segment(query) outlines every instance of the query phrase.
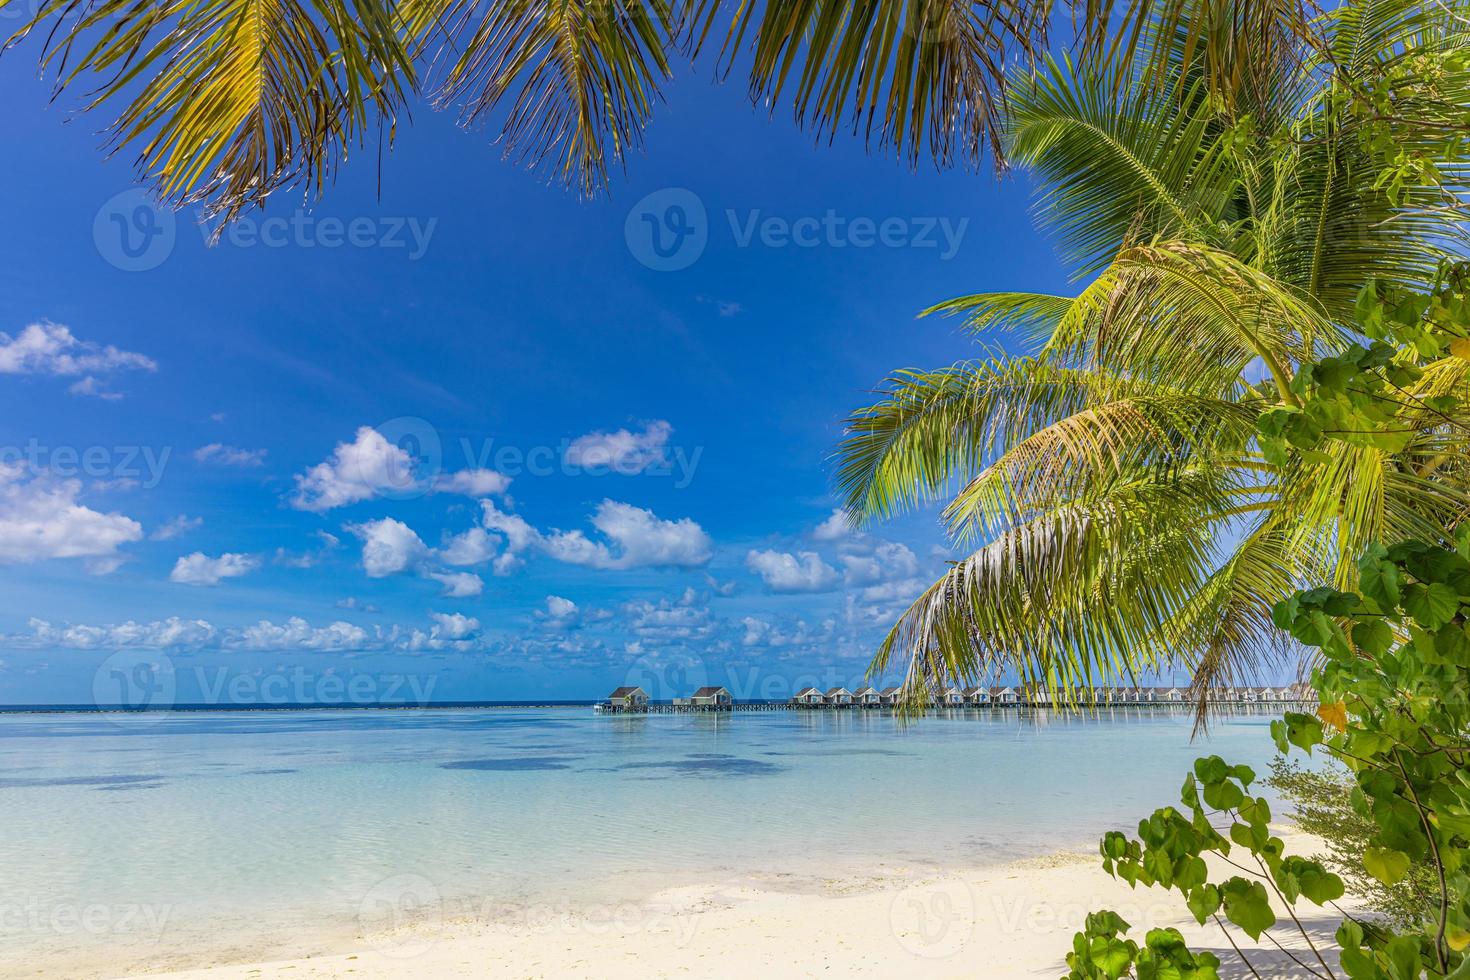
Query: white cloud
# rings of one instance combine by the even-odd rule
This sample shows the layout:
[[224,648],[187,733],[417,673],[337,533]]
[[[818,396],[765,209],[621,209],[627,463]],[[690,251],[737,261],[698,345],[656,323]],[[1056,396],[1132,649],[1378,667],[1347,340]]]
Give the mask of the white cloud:
[[722,582],[715,578],[714,576],[707,573],[704,577],[706,583],[711,590],[717,595],[721,597],[729,597],[735,594],[738,588],[737,582],[733,580]]
[[818,541],[830,541],[839,540],[846,537],[853,532],[845,509],[839,507],[833,510],[829,517],[819,524],[812,533],[812,538]]
[[197,462],[237,467],[255,467],[263,464],[268,451],[264,448],[249,450],[234,446],[218,443],[212,443],[194,450],[193,457]]
[[581,436],[571,442],[564,457],[569,464],[594,469],[609,469],[625,475],[633,475],[666,462],[666,444],[673,430],[668,421],[656,420],[646,424],[644,430],[636,433],[623,428],[611,433],[598,431]]
[[352,443],[339,443],[329,459],[296,476],[297,491],[291,504],[299,509],[318,512],[376,497],[386,493],[408,491],[416,485],[413,457],[405,450],[390,443],[375,429],[365,426],[358,428]]
[[339,653],[378,651],[465,650],[483,649],[487,643],[480,637],[481,625],[477,619],[457,613],[429,613],[435,624],[429,630],[379,627],[371,631],[342,620],[318,627],[298,616],[279,623],[263,619],[254,624],[233,628],[218,628],[203,619],[188,620],[177,617],[142,623],[130,621],[117,625],[54,625],[38,618],[29,620],[30,633],[0,636],[0,641],[10,647],[33,649],[208,649],[226,651],[305,651]]
[[363,541],[362,565],[368,577],[379,578],[402,572],[415,565],[428,555],[429,551],[417,534],[405,524],[391,517],[378,520],[345,526],[347,530]]
[[107,388],[94,376],[89,375],[68,386],[68,393],[79,396],[88,397],[95,397],[107,401],[119,401],[124,397],[121,393]]
[[482,528],[476,527],[447,539],[435,555],[444,563],[455,566],[474,566],[490,561],[496,554],[496,540]]
[[579,610],[576,603],[563,597],[552,595],[546,597],[547,614],[550,618],[559,619],[565,619],[575,616]]
[[466,598],[478,596],[483,592],[484,581],[476,574],[465,572],[447,572],[425,571],[425,577],[438,582],[443,586],[442,596],[450,598]]
[[478,498],[504,493],[511,483],[510,478],[492,469],[477,468],[462,470],[449,474],[441,474],[434,482],[434,489],[439,492],[452,493]]
[[859,596],[865,603],[890,605],[895,604],[906,606],[910,604],[934,583],[920,578],[909,578],[890,581],[860,589]]
[[44,620],[33,618],[28,621],[33,633],[28,636],[6,637],[6,641],[22,645],[76,649],[157,649],[204,646],[216,639],[217,631],[213,625],[202,619],[185,620],[176,616],[163,620],[139,623],[130,620],[122,624],[101,626],[71,625],[56,627]]
[[481,625],[478,619],[458,613],[445,614],[431,611],[429,615],[437,624],[433,631],[439,636],[449,639],[460,640],[469,638],[479,632]]
[[606,542],[589,540],[581,531],[556,532],[544,539],[543,547],[551,556],[567,563],[605,569],[624,569],[644,567],[697,567],[708,562],[711,555],[711,539],[697,523],[687,518],[672,521],[660,519],[649,510],[605,499],[591,518],[592,525],[606,538]]
[[22,466],[0,464],[0,564],[19,564],[54,558],[81,557],[106,562],[121,558],[117,551],[120,545],[141,540],[144,532],[138,522],[118,513],[101,513],[77,502],[82,487],[78,480],[53,480],[43,475],[28,477]]
[[804,620],[798,619],[783,626],[756,617],[748,616],[740,621],[745,630],[740,644],[747,648],[760,648],[792,651],[803,658],[820,655],[822,651],[830,650],[836,641],[837,620],[829,618],[814,627]]
[[548,629],[561,630],[576,628],[581,625],[581,611],[575,602],[560,596],[548,595],[545,600],[545,610],[536,610],[534,614]]
[[622,608],[628,630],[639,638],[667,643],[705,639],[714,633],[716,624],[707,607],[699,604],[697,596],[689,589],[677,599],[664,598],[655,603],[644,600],[628,602]]
[[[115,371],[132,369],[155,371],[158,365],[150,358],[141,354],[77,339],[66,326],[47,322],[29,324],[17,335],[13,336],[0,332],[0,374],[66,376],[107,374]],[[102,394],[94,378],[88,377],[73,385],[72,392],[80,394]]]
[[493,502],[487,499],[481,501],[483,523],[487,528],[506,536],[508,553],[520,553],[540,540],[540,534],[526,521],[517,515],[500,511]]
[[173,539],[200,527],[203,522],[202,518],[195,517],[191,518],[181,513],[155,529],[150,536],[151,540],[160,541]]
[[100,576],[110,574],[114,572],[131,558],[128,556],[120,554],[106,557],[90,558],[84,560],[84,567],[89,574]]
[[815,552],[783,553],[772,550],[752,550],[747,554],[746,566],[760,577],[768,590],[774,593],[823,592],[834,588],[839,580],[839,573]]
[[368,613],[376,613],[380,611],[377,606],[349,596],[336,602],[336,606],[339,608],[358,611]]
[[880,542],[870,555],[847,555],[842,557],[845,583],[850,586],[866,586],[916,576],[919,570],[919,563],[916,555],[905,545],[894,542]]
[[323,530],[318,530],[314,533],[323,544],[314,552],[292,552],[285,548],[277,548],[274,557],[276,563],[288,567],[300,569],[312,568],[318,564],[340,545],[340,541],[336,536]]
[[252,626],[244,628],[227,642],[230,647],[251,650],[305,650],[338,652],[359,651],[373,645],[373,639],[367,631],[360,627],[344,621],[334,622],[325,627],[313,627],[301,617],[291,617],[284,623],[279,625],[267,620],[262,620]]
[[710,559],[711,541],[702,528],[691,519],[663,520],[648,510],[610,500],[603,500],[589,521],[605,540],[593,540],[579,530],[542,533],[519,516],[503,512],[490,500],[482,500],[483,522],[486,527],[505,536],[507,544],[505,553],[495,561],[495,574],[507,574],[520,566],[520,554],[533,547],[564,563],[603,569],[626,569],[644,567],[694,567],[705,564]]
[[225,553],[217,557],[210,557],[198,551],[178,559],[169,577],[171,582],[200,586],[214,586],[224,579],[242,576],[257,568],[260,563],[258,558],[250,555],[235,553]]

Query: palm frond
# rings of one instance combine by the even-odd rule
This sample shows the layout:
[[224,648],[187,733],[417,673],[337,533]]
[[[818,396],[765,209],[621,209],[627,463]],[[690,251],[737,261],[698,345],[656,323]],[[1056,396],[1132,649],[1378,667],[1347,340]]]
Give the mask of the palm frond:
[[[1148,479],[1162,486],[1170,485],[1191,467],[1217,466],[1229,469],[1249,455],[1246,449],[1255,436],[1259,407],[1247,403],[1207,398],[1137,382],[1121,386],[1113,398],[1060,419],[1005,448],[1002,455],[960,490],[943,513],[952,539],[961,542],[1005,532],[1037,514],[1086,497],[1097,488],[1125,480]],[[1269,490],[1269,482],[1244,468],[1235,489],[1244,496]],[[1187,481],[1178,487],[1182,493],[1190,487]]]
[[1034,208],[1040,223],[1056,232],[1065,259],[1076,266],[1078,276],[1095,273],[1109,263],[1123,245],[1161,237],[1198,239],[1213,223],[1229,216],[1236,176],[1229,167],[1222,132],[1208,111],[1182,111],[1178,100],[1193,104],[1203,99],[1202,90],[1180,93],[1139,88],[1119,98],[1116,93],[1128,67],[1113,63],[1079,69],[1068,62],[1051,61],[1014,92],[1006,149],[1012,163],[1033,169],[1043,183]]
[[352,145],[385,130],[390,140],[396,117],[415,84],[414,68],[387,0],[44,0],[34,17],[9,40],[11,45],[42,23],[57,21],[41,55],[42,67],[55,71],[58,94],[88,78],[99,83],[88,94],[85,109],[116,107],[117,115],[107,130],[107,146],[114,151],[135,146],[139,178],[154,183],[166,204],[203,203],[206,214],[232,218],[283,187],[303,185],[319,195]]
[[1211,572],[1211,533],[1215,516],[1229,508],[1229,495],[1211,489],[1218,473],[1195,473],[1187,492],[1146,482],[1117,484],[1089,498],[1050,511],[1004,533],[952,567],[901,616],[878,649],[870,671],[881,672],[897,657],[907,662],[906,695],[913,705],[948,682],[968,683],[1005,669],[1065,693],[1160,663],[1162,654],[1150,641],[1186,604]]
[[1076,413],[1139,390],[1140,384],[1044,360],[1017,358],[963,363],[941,371],[902,371],[890,377],[879,401],[854,413],[847,421],[846,436],[836,453],[839,464],[837,484],[848,511],[862,521],[889,517],[921,502],[936,499],[956,481],[970,481],[1000,450]]
[[1303,542],[1280,530],[1278,513],[1268,513],[1240,531],[1240,541],[1199,590],[1155,638],[1156,645],[1191,673],[1191,699],[1196,705],[1196,729],[1208,724],[1214,692],[1276,672],[1296,648],[1291,640],[1272,624],[1271,607],[1304,585],[1331,571],[1318,540]]
[[496,0],[488,5],[472,0],[451,0],[435,21],[445,26],[457,55],[446,69],[435,102],[440,106],[459,106],[464,124],[472,126],[504,109],[500,137],[506,157],[591,195],[606,185],[608,163],[621,163],[630,150],[637,148],[658,98],[660,85],[671,76],[667,53],[676,29],[674,15],[665,0]]
[[958,297],[935,305],[923,311],[922,316],[937,314],[962,317],[967,331],[978,335],[997,328],[1017,331],[1030,340],[1044,341],[1051,334],[1060,318],[1072,307],[1073,299],[1069,297],[1031,293],[982,293]]
[[[797,121],[830,138],[843,127],[863,137],[869,145],[891,148],[913,167],[926,155],[943,167],[955,162],[978,164],[988,152],[997,166],[1002,164],[999,142],[1008,63],[1032,56],[1044,42],[1052,5],[1048,0],[768,0],[740,5],[725,37],[721,57],[727,67],[749,59],[751,100],[774,107],[784,97],[789,98]],[[708,36],[713,16],[712,4],[695,21],[696,48]]]
[[1162,242],[1128,249],[1078,296],[1048,343],[1044,353],[1114,373],[1151,378],[1182,390],[1219,395],[1237,386],[1246,367],[1259,357],[1288,402],[1291,363],[1320,351],[1341,348],[1342,332],[1323,316],[1313,301],[1223,252],[1186,242]]

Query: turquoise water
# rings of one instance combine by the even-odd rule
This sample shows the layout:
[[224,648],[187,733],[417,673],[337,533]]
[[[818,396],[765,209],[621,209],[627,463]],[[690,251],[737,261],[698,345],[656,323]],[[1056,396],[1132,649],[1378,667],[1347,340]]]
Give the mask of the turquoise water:
[[1154,709],[1120,709],[1099,718],[965,710],[900,727],[887,713],[822,711],[609,717],[570,709],[523,709],[0,716],[0,946],[8,950],[0,973],[81,975],[103,950],[112,970],[288,955],[331,947],[360,930],[387,891],[393,904],[404,889],[467,915],[543,902],[558,907],[636,900],[669,885],[770,870],[837,878],[903,866],[996,864],[1068,848],[1092,848],[1103,830],[1131,826],[1152,807],[1176,801],[1183,772],[1197,755],[1214,752],[1264,771],[1271,756],[1267,714],[1227,718],[1192,745],[1189,716]]

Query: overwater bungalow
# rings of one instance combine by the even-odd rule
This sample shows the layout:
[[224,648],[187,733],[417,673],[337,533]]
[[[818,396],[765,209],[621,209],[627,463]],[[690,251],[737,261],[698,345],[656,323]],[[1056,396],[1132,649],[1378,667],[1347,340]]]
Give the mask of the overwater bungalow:
[[989,691],[992,704],[1004,706],[1015,706],[1018,702],[1018,693],[1014,688],[1007,686],[992,686]]
[[631,687],[625,686],[616,688],[608,697],[607,702],[609,709],[616,711],[643,711],[647,709],[649,702],[649,694],[640,687]]
[[853,701],[853,695],[848,689],[841,687],[837,687],[828,690],[824,696],[824,703],[830,706],[841,707],[848,707],[852,705]]
[[854,703],[862,707],[876,707],[883,703],[879,692],[874,688],[870,686],[863,686],[853,693],[853,699]]
[[699,688],[692,696],[690,702],[693,707],[716,710],[727,709],[731,707],[733,703],[732,695],[727,689],[721,686],[708,686]]
[[962,690],[955,686],[950,686],[944,690],[940,698],[940,704],[946,707],[961,707],[965,705],[965,698]]
[[1186,698],[1186,692],[1182,689],[1175,687],[1158,689],[1157,700],[1173,703],[1182,703]]
[[813,687],[807,687],[798,692],[792,699],[793,703],[801,706],[814,707],[823,705],[824,701],[824,696],[821,691]]
[[1046,707],[1052,705],[1054,700],[1052,692],[1043,685],[1030,685],[1024,691],[1024,701],[1029,705]]
[[963,689],[962,694],[967,705],[979,707],[987,706],[991,703],[988,689],[980,686],[974,686]]

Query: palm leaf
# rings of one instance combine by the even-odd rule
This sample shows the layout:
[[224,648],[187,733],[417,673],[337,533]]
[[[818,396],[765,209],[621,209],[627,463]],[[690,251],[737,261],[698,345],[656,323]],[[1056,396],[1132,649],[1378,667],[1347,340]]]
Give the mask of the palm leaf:
[[665,0],[498,0],[487,5],[470,0],[452,0],[434,20],[445,27],[458,54],[447,67],[436,101],[439,106],[459,106],[464,123],[473,126],[504,109],[500,137],[507,157],[592,195],[606,183],[608,163],[620,163],[631,149],[637,148],[670,69],[666,50],[675,31],[673,16]]
[[164,202],[174,205],[200,201],[208,214],[232,218],[283,187],[304,185],[319,194],[352,144],[386,128],[390,140],[397,113],[414,84],[414,71],[391,8],[382,0],[46,0],[10,43],[42,23],[56,18],[60,29],[42,49],[42,66],[56,71],[58,93],[85,76],[102,79],[86,103],[87,110],[116,105],[117,115],[106,131],[110,149],[137,147],[136,165],[141,179],[155,183]]
[[[750,58],[750,94],[754,102],[775,105],[784,96],[790,99],[797,122],[829,137],[845,125],[872,145],[891,148],[914,166],[926,154],[942,166],[955,162],[978,163],[988,151],[999,166],[999,138],[1008,63],[1019,57],[1030,58],[1044,41],[1052,4],[1045,0],[768,0],[740,5],[723,42],[722,59],[726,68]],[[709,34],[714,5],[706,5],[706,16],[696,19],[696,48]]]

